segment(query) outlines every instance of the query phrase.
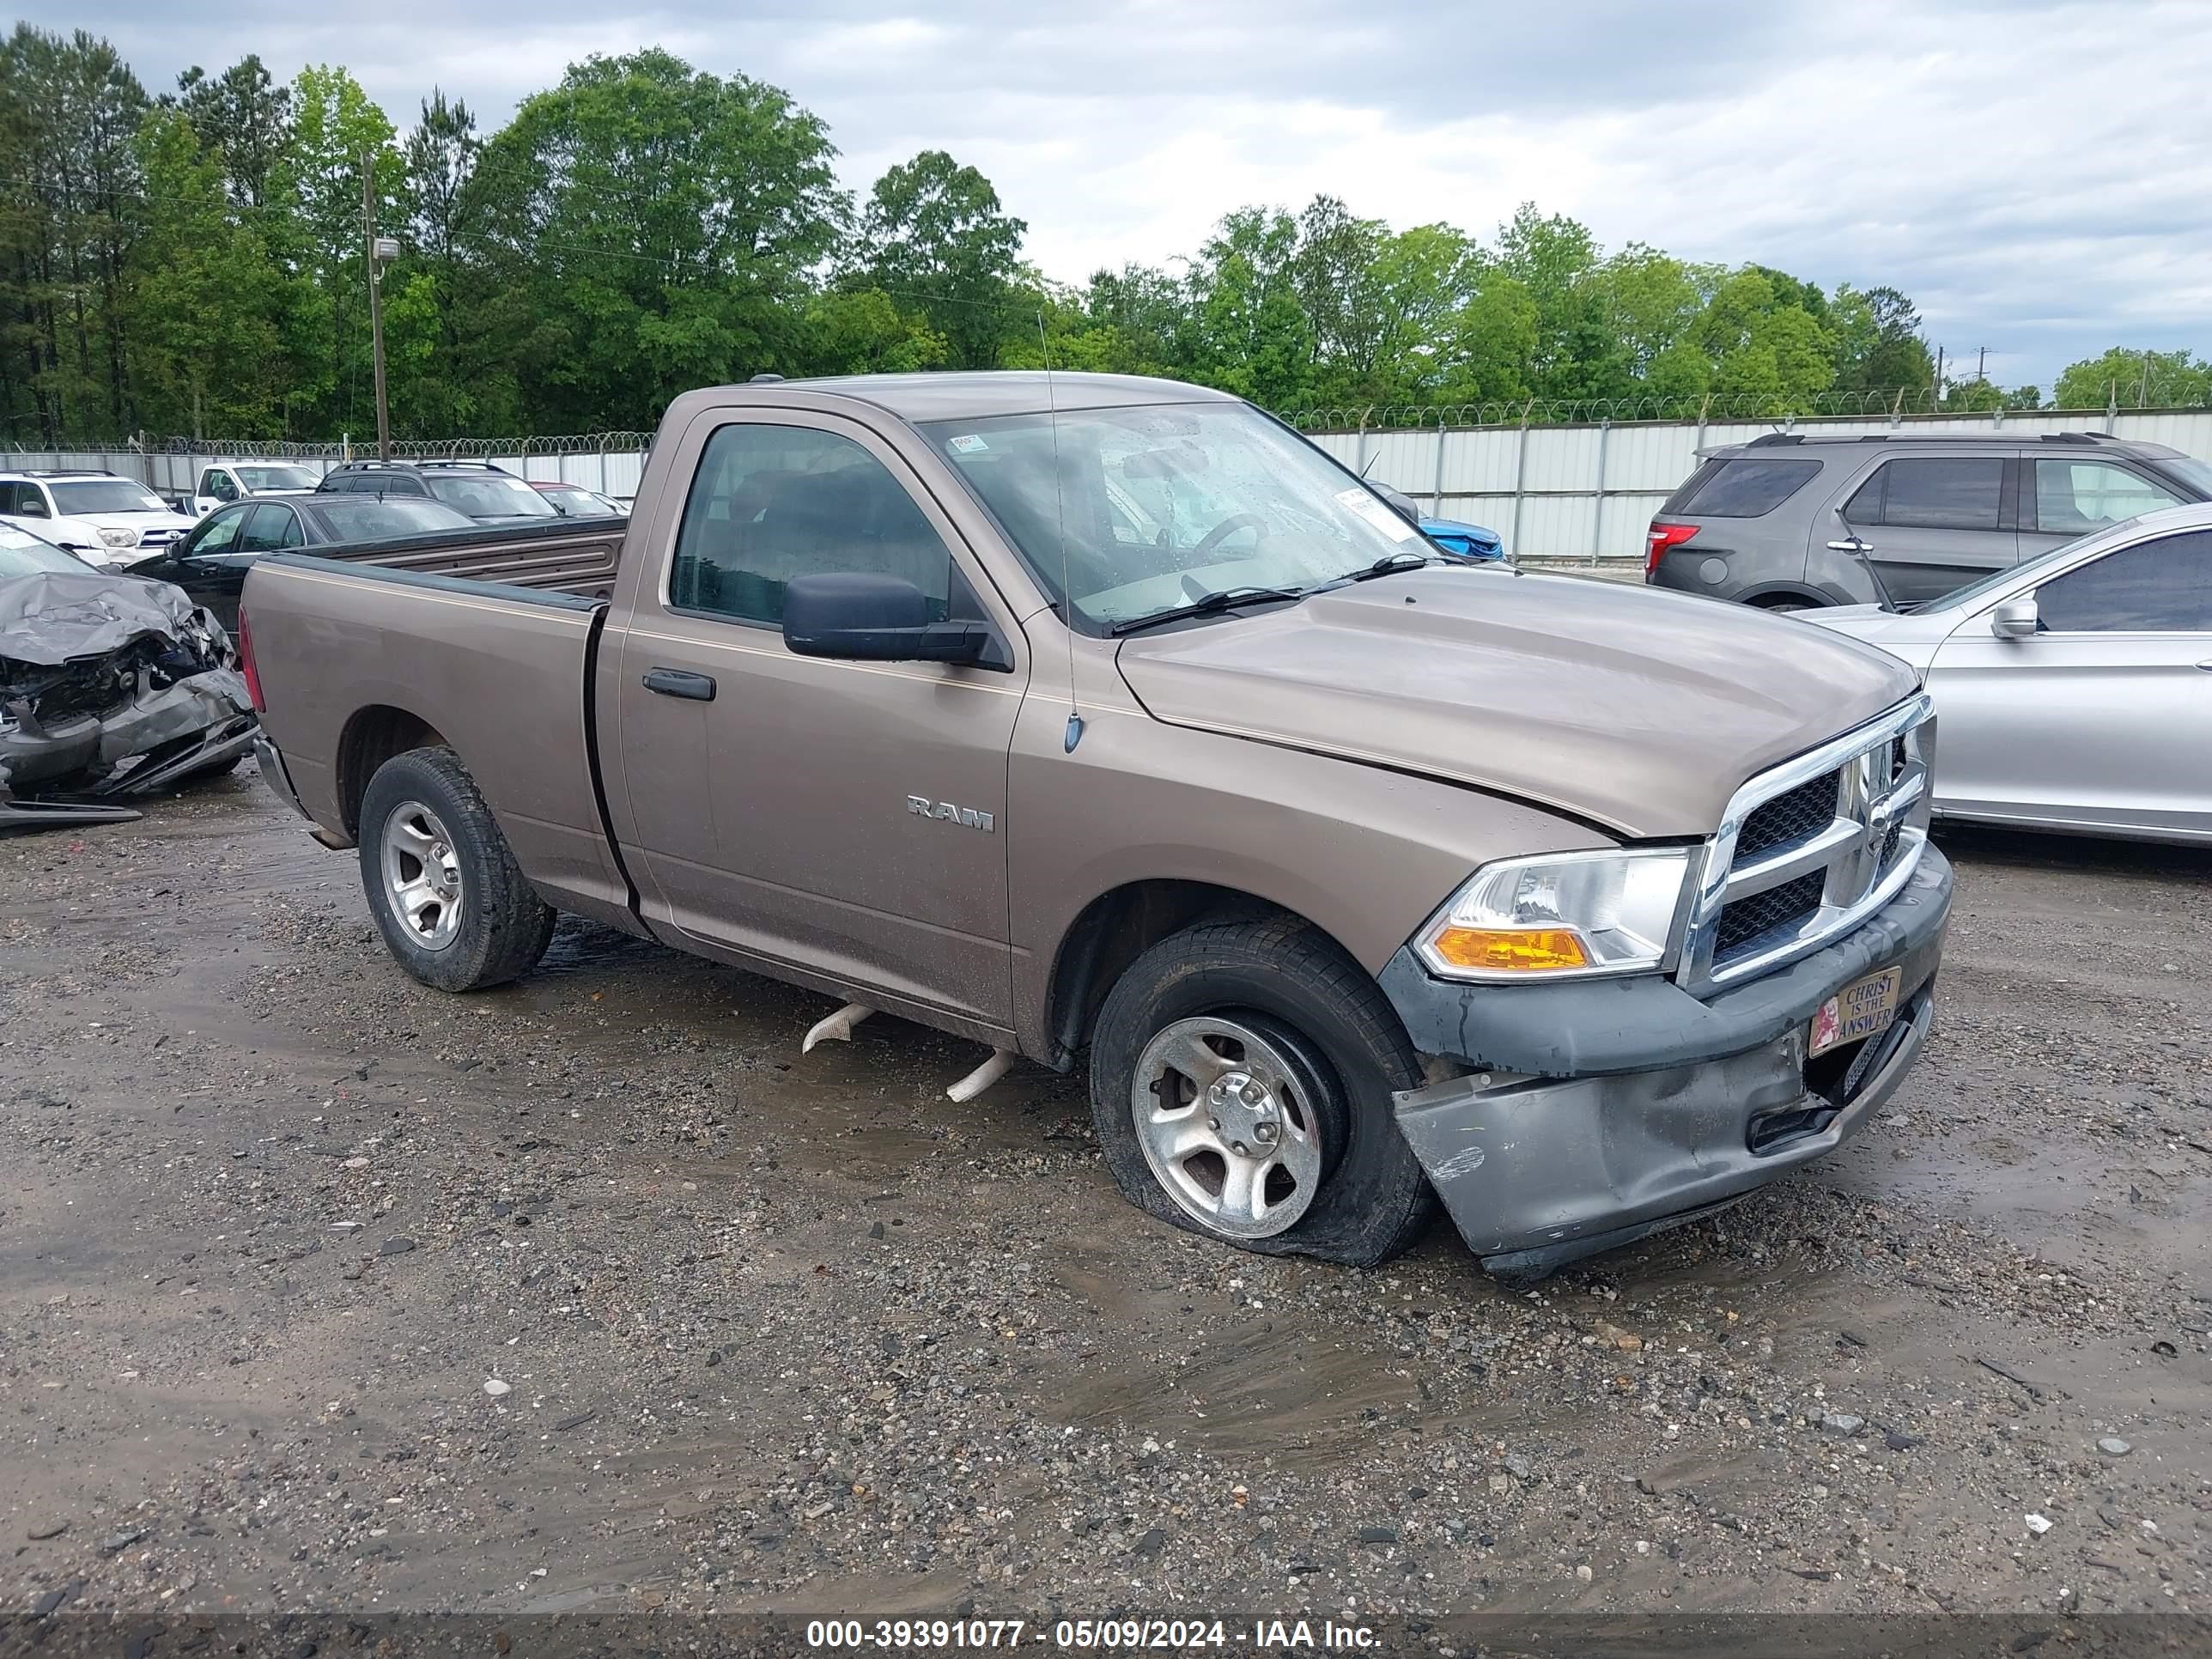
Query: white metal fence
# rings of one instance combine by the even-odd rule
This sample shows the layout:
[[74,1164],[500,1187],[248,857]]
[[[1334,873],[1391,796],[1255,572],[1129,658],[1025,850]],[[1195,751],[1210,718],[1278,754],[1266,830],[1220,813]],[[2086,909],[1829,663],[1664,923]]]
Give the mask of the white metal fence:
[[[1844,434],[1940,431],[1996,436],[2087,430],[2158,443],[2212,461],[2212,410],[2104,410],[1769,419],[1601,422],[1569,424],[1431,425],[1312,431],[1308,435],[1354,470],[1401,490],[1438,515],[1489,526],[1523,558],[1639,561],[1650,515],[1694,467],[1697,450],[1785,429]],[[647,434],[613,433],[560,438],[396,443],[396,457],[463,456],[489,459],[526,478],[572,482],[621,499],[635,495],[641,473]],[[166,495],[188,492],[210,459],[252,456],[295,460],[319,470],[374,453],[360,446],[225,442],[144,449],[125,446],[0,454],[0,466],[97,468],[137,477]]]
[[2212,459],[2212,410],[2123,410],[1856,418],[1431,428],[1427,429],[1310,431],[1308,435],[1353,470],[1406,493],[1437,516],[1478,522],[1501,533],[1508,548],[1528,559],[1641,560],[1650,518],[1694,468],[1697,450],[1784,430],[1843,434],[1941,431],[1991,436],[2086,430],[2162,444],[2200,459]]

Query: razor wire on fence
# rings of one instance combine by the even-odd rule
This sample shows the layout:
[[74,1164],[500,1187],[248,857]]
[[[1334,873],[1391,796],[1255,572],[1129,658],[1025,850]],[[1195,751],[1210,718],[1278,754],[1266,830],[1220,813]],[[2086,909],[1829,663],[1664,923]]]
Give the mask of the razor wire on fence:
[[[1302,431],[1382,430],[1610,423],[1765,421],[1780,422],[1822,418],[1891,418],[1936,415],[1991,416],[2061,412],[1987,388],[1940,395],[1931,387],[1826,392],[1808,396],[1756,392],[1561,399],[1534,398],[1449,404],[1392,404],[1336,405],[1283,413],[1281,417]],[[2112,401],[2101,407],[2069,411],[2101,417],[2135,411],[2136,406]]]

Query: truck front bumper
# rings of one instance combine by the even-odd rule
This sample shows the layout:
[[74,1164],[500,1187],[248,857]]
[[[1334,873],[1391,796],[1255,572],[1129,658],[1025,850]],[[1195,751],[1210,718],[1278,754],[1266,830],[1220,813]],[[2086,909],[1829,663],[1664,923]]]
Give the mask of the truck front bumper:
[[[1534,1279],[1569,1261],[1695,1218],[1830,1151],[1863,1126],[1911,1068],[1932,1024],[1935,978],[1953,890],[1949,863],[1931,845],[1900,895],[1850,935],[1771,975],[1702,1000],[1658,977],[1522,987],[1470,986],[1436,980],[1405,950],[1386,967],[1380,981],[1422,1053],[1475,1068],[1468,1074],[1395,1097],[1398,1123],[1468,1244],[1494,1273]],[[1893,966],[1900,969],[1896,1022],[1884,1032],[1808,1064],[1808,1028],[1821,1005],[1848,985]]]

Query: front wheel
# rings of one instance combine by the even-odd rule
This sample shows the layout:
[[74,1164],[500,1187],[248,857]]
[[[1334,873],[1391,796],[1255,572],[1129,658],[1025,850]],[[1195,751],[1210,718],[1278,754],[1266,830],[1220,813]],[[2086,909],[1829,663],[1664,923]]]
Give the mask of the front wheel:
[[449,749],[427,748],[408,751],[382,764],[364,793],[360,817],[360,866],[367,901],[392,955],[411,975],[437,988],[459,993],[506,983],[534,967],[550,941],[557,915],[528,883],[470,775]]
[[1151,1215],[1198,1234],[1261,1254],[1304,1254],[1356,1267],[1383,1262],[1409,1245],[1432,1210],[1432,1191],[1392,1115],[1390,1094],[1418,1082],[1418,1060],[1375,982],[1322,933],[1295,918],[1202,924],[1155,945],[1128,967],[1109,994],[1092,1038],[1090,1080],[1093,1113],[1105,1159],[1125,1197]]

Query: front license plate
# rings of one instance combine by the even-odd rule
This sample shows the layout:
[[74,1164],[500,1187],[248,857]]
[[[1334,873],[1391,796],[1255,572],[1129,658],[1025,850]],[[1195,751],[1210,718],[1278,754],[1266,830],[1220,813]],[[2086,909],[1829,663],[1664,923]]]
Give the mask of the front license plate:
[[1808,1048],[1808,1056],[1817,1055],[1834,1047],[1872,1036],[1887,1029],[1896,1018],[1901,968],[1893,967],[1850,985],[1821,1005],[1812,1021]]

